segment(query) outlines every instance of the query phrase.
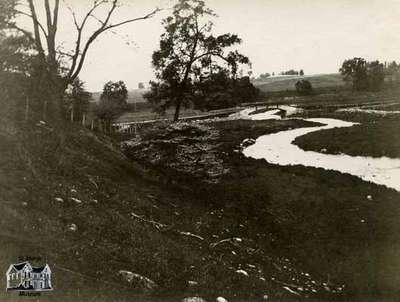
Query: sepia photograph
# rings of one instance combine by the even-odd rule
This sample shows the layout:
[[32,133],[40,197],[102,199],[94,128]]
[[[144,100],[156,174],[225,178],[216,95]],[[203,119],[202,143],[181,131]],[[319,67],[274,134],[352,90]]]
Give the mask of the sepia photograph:
[[0,302],[396,302],[400,301],[400,0],[0,0]]

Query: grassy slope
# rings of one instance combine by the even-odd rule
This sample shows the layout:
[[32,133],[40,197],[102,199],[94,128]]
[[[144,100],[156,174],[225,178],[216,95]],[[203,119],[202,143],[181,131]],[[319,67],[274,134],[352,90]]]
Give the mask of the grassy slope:
[[323,74],[319,75],[313,75],[301,77],[299,76],[275,77],[272,77],[262,82],[256,81],[253,84],[261,90],[266,92],[270,91],[270,92],[290,90],[295,90],[295,83],[300,79],[305,79],[309,80],[314,88],[319,88],[334,87],[343,86],[343,82],[342,78],[340,74]]
[[[175,219],[180,197],[166,192],[159,187],[143,181],[143,177],[135,172],[125,157],[114,148],[109,140],[99,137],[79,128],[70,128],[68,124],[62,135],[53,130],[35,126],[20,130],[2,127],[0,153],[1,164],[0,183],[0,198],[2,206],[0,263],[3,271],[21,256],[40,256],[48,262],[53,270],[56,290],[42,299],[53,301],[86,301],[90,298],[99,301],[123,301],[141,292],[133,290],[116,275],[122,269],[136,272],[154,280],[165,290],[182,293],[186,286],[186,277],[182,265],[188,262],[201,261],[202,253],[190,239],[180,238],[173,234],[162,234],[153,227],[131,218],[130,213],[146,214],[150,217],[161,217],[170,221]],[[0,292],[0,299],[10,301],[10,294]],[[69,231],[70,223],[77,224],[77,231]],[[81,204],[74,202],[72,198],[82,200]],[[179,211],[185,212],[185,205],[179,207]],[[63,202],[55,201],[58,196]],[[136,301],[146,301],[145,297]]]
[[[252,301],[266,293],[285,297],[290,300],[291,296],[277,284],[258,279],[258,271],[248,278],[235,273],[235,269],[252,261],[247,248],[252,245],[252,238],[247,239],[241,246],[233,247],[238,256],[233,258],[230,248],[210,248],[210,243],[231,236],[244,236],[249,231],[244,220],[245,230],[237,233],[229,226],[237,226],[237,216],[224,216],[222,208],[194,194],[188,194],[177,188],[164,188],[159,184],[145,181],[140,169],[126,159],[106,137],[97,136],[86,130],[66,124],[62,130],[39,125],[15,126],[1,118],[0,137],[0,199],[3,214],[0,223],[0,265],[4,271],[21,256],[40,257],[50,265],[53,271],[54,292],[44,295],[40,301],[127,301],[134,297],[136,301],[176,301],[196,293],[212,300],[220,294],[234,301]],[[143,296],[143,292],[123,281],[116,273],[120,270],[133,271],[154,280],[159,286],[159,290],[151,296]],[[149,221],[157,221],[166,225],[157,229],[152,223],[132,218],[131,213],[141,216]],[[17,295],[1,292],[0,300],[19,301]],[[204,236],[204,242],[196,238],[179,234],[179,232],[190,232]],[[188,288],[188,280],[195,280],[200,284],[194,288]],[[68,229],[73,222],[77,227],[76,232]],[[273,126],[270,131],[278,129]]]

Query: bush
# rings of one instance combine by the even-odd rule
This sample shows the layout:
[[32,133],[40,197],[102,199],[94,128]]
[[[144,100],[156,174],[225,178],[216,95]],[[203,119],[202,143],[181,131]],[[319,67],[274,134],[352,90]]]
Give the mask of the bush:
[[313,92],[312,85],[308,80],[300,80],[296,82],[295,86],[296,90],[299,95],[309,95]]

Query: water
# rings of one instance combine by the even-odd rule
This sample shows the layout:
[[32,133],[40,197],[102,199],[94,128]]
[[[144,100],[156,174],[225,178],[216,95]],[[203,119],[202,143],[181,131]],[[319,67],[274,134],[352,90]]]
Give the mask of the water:
[[257,159],[265,159],[270,163],[284,166],[293,165],[300,165],[338,171],[342,173],[348,173],[364,180],[385,186],[400,191],[400,159],[393,159],[385,157],[378,158],[359,156],[350,156],[345,154],[335,155],[327,154],[311,151],[305,151],[292,143],[297,137],[313,132],[333,128],[352,127],[355,123],[335,119],[321,118],[303,119],[303,120],[325,124],[321,126],[307,127],[284,131],[259,137],[254,144],[244,149],[243,152],[245,156]]

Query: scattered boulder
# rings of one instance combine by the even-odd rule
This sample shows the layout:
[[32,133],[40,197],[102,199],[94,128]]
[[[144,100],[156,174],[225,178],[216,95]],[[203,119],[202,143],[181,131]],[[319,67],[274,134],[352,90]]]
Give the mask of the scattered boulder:
[[77,231],[77,225],[73,223],[71,223],[68,228],[70,231]]
[[139,274],[124,270],[120,270],[118,273],[122,278],[124,280],[129,283],[134,287],[139,290],[145,292],[149,292],[153,291],[158,287],[156,283],[150,279],[146,277]]
[[217,297],[216,302],[228,302],[228,300],[224,299],[226,298],[221,297]]
[[71,196],[71,200],[78,204],[81,204],[82,202],[82,201],[76,198],[72,197]]
[[247,138],[249,139],[244,139],[242,143],[241,144],[241,148],[245,148],[249,146],[254,144],[256,140],[251,138]]
[[191,287],[199,285],[198,284],[198,282],[189,280],[188,283],[188,285]]
[[247,272],[245,270],[239,269],[240,270],[236,270],[236,273],[243,275],[247,277],[249,276]]

